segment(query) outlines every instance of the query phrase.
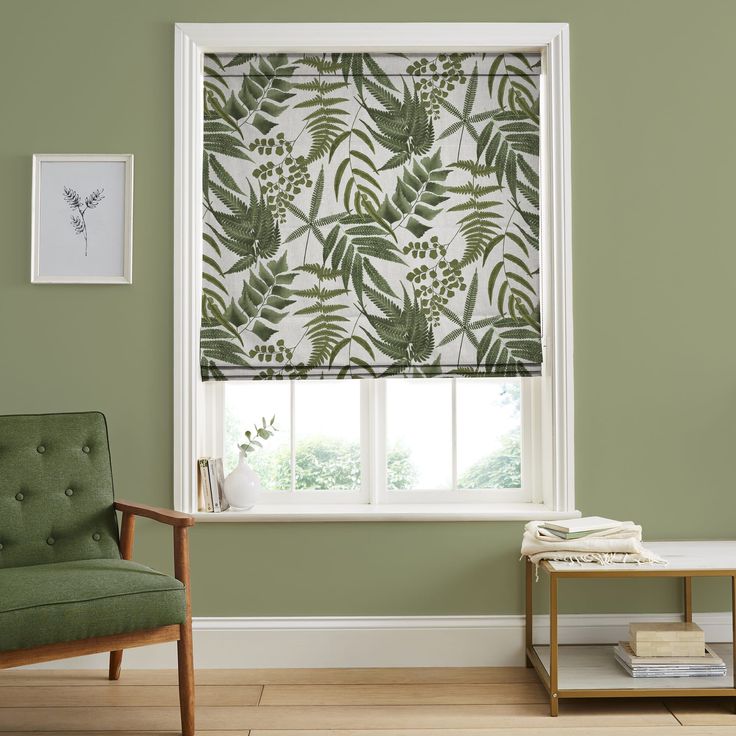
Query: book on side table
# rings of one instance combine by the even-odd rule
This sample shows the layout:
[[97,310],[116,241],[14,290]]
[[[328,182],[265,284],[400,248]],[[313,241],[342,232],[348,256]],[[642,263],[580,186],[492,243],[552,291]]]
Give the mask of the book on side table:
[[725,676],[727,672],[725,662],[706,644],[703,656],[685,657],[666,657],[662,656],[646,657],[640,657],[636,656],[629,642],[622,641],[614,647],[614,652],[617,662],[633,677],[702,677]]
[[634,654],[638,657],[692,657],[703,656],[705,649],[705,636],[703,630],[696,624],[692,622],[645,622],[629,624],[629,641]]
[[621,525],[623,522],[602,517],[592,516],[553,522],[547,521],[542,524],[542,528],[565,540],[577,539],[593,533],[615,528]]

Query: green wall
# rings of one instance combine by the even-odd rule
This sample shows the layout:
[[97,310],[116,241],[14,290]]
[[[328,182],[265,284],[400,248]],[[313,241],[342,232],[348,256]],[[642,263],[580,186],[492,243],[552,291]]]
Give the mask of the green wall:
[[[0,67],[3,73],[0,149],[0,413],[100,409],[108,415],[118,496],[169,506],[172,498],[172,336],[173,24],[178,21],[566,21],[571,25],[576,459],[578,506],[583,512],[634,519],[643,524],[647,538],[733,538],[736,533],[736,497],[733,480],[736,388],[736,345],[732,339],[736,258],[733,237],[736,96],[733,92],[733,34],[736,6],[731,0],[525,0],[462,0],[450,4],[436,0],[373,0],[369,3],[285,0],[273,4],[233,0],[4,0],[0,6]],[[522,596],[518,547],[522,523],[199,524],[192,537],[194,615],[484,614],[520,612]],[[31,154],[35,152],[132,152],[136,156],[134,282],[131,287],[29,285]],[[572,590],[567,610],[668,610],[679,602],[672,583],[590,585]],[[170,535],[148,523],[139,524],[138,558],[161,567],[170,566]],[[726,609],[725,585],[695,586],[702,605]]]

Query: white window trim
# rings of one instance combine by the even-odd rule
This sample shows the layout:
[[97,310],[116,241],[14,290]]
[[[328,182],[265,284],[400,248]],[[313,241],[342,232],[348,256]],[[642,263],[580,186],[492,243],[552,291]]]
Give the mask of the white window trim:
[[[531,461],[535,447],[530,446],[531,415],[533,408],[530,404],[532,385],[523,383],[521,387],[522,417],[522,489],[457,489],[456,422],[455,398],[453,394],[452,420],[453,428],[452,488],[447,490],[417,488],[412,490],[392,490],[387,488],[387,466],[385,453],[387,448],[387,424],[385,414],[387,408],[386,383],[380,380],[374,382],[370,396],[374,404],[374,414],[376,421],[373,442],[378,456],[374,459],[372,486],[378,505],[403,507],[418,504],[428,506],[455,505],[459,504],[481,506],[525,505],[534,500],[534,479],[530,477]],[[483,380],[473,378],[467,380]]]
[[[569,58],[568,25],[556,23],[441,23],[283,24],[187,23],[175,25],[174,273],[174,508],[192,513],[203,521],[487,520],[491,519],[520,520],[575,516],[574,483],[573,380]],[[540,419],[553,427],[551,444],[534,454],[550,469],[542,474],[551,480],[533,503],[374,505],[259,506],[245,512],[213,514],[195,512],[198,435],[208,424],[204,385],[199,376],[199,342],[201,271],[201,209],[202,71],[205,52],[282,52],[351,51],[384,52],[405,51],[421,53],[440,49],[458,51],[541,51],[543,67],[542,106],[543,119],[540,164],[543,183],[541,208],[544,365],[541,389],[549,399],[542,404],[549,415]]]
[[[275,490],[262,491],[255,506],[305,506],[313,504],[357,507],[365,504],[408,507],[464,504],[477,506],[506,504],[519,505],[543,501],[545,494],[543,487],[541,415],[543,410],[538,384],[539,378],[521,382],[522,440],[522,488],[505,488],[459,489],[456,484],[457,468],[453,466],[453,485],[446,489],[416,487],[404,490],[392,490],[387,487],[387,447],[386,396],[387,380],[360,380],[360,415],[361,485],[354,490],[324,489]],[[226,382],[209,381],[203,389],[206,422],[199,437],[199,456],[223,457],[225,453],[223,426],[225,422]],[[302,382],[290,382],[291,402],[290,421],[294,416],[294,389]],[[295,437],[289,437],[292,454],[292,475],[294,471]],[[456,377],[466,381],[489,380],[503,382],[503,378],[484,379]],[[295,423],[291,422],[281,430],[293,432]],[[437,379],[432,383],[445,383],[453,379]],[[453,406],[453,432],[456,424],[456,414]],[[394,379],[400,383],[406,379]]]

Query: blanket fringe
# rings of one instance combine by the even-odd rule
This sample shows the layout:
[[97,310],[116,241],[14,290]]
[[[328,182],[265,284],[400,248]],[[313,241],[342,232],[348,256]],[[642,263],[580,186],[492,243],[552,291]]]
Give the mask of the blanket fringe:
[[[654,554],[602,552],[587,552],[583,553],[569,552],[559,552],[548,559],[575,564],[587,564],[592,563],[607,566],[622,563],[642,565],[643,564],[657,564],[668,565],[667,561]],[[535,582],[539,582],[539,564],[545,557],[544,553],[528,557],[535,567]],[[522,560],[527,555],[523,555],[518,559]]]

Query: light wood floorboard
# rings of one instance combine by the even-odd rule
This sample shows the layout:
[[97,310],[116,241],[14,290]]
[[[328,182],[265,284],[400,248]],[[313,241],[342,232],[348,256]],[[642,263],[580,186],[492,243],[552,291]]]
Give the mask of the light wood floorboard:
[[[502,736],[507,733],[516,736],[570,736],[626,736],[631,733],[637,736],[733,736],[734,730],[724,726],[712,726],[685,728],[678,726],[662,726],[634,728],[628,727],[588,727],[576,731],[568,726],[546,729],[542,732],[537,728],[515,728],[451,729],[439,731],[435,729],[407,729],[399,731],[375,730],[331,730],[327,731],[301,730],[252,730],[249,736]],[[231,732],[217,732],[226,736]]]
[[668,701],[669,708],[681,724],[688,726],[729,726],[736,736],[736,713],[734,713],[734,700],[723,700],[719,699],[713,702],[697,701],[689,701],[685,699]]
[[547,696],[542,686],[536,683],[482,684],[359,685],[270,685],[265,687],[259,704],[264,705],[462,705],[466,704],[487,705],[541,703],[547,702]]
[[[130,707],[161,706],[179,706],[178,686],[139,686],[115,687],[115,683],[111,683],[111,687],[91,690],[84,687],[51,687],[47,686],[27,687],[0,686],[0,708],[23,707],[36,707],[40,704],[47,708],[54,708],[72,706],[125,706]],[[196,702],[203,706],[243,706],[258,705],[263,687],[258,685],[246,686],[197,686],[196,691]]]
[[[481,705],[446,706],[283,706],[197,707],[197,722],[203,730],[294,729],[334,730],[339,729],[396,729],[419,728],[446,729],[497,727],[531,727],[546,729],[554,726],[589,727],[605,724],[625,726],[676,725],[677,721],[662,703],[608,703],[602,706],[594,701],[568,703],[557,719],[549,718],[547,706],[542,704],[485,706]],[[104,707],[8,708],[2,710],[2,729],[19,731],[78,730],[92,729],[101,732],[121,730],[121,723],[128,730],[172,730],[177,728],[179,720],[178,708],[152,707]]]
[[[502,736],[507,733],[516,736],[538,736],[541,730],[534,728],[523,728],[510,730],[506,728],[483,728],[481,729],[409,729],[399,730],[263,730],[245,731],[241,730],[197,731],[197,736]],[[732,728],[725,726],[711,726],[684,728],[680,726],[640,727],[633,730],[628,727],[595,727],[573,731],[568,727],[557,727],[544,730],[543,736],[567,736],[572,733],[576,736],[626,736],[631,733],[641,736],[732,736],[734,732]],[[118,733],[127,736],[179,736],[179,731],[127,731]],[[90,731],[46,731],[35,733],[45,736],[90,736]],[[29,736],[29,732],[2,732],[4,736]]]
[[[494,683],[539,682],[533,670],[522,667],[474,667],[470,668],[366,668],[344,669],[198,669],[195,674],[197,685],[272,685],[283,684],[296,685],[383,684],[485,684]],[[91,686],[150,685],[176,685],[177,675],[176,670],[126,670],[123,663],[123,675],[117,683],[110,683],[107,679],[107,673],[100,670],[0,670],[0,685],[38,685],[61,686],[83,684]]]
[[[558,718],[549,718],[546,694],[527,668],[286,670],[199,670],[196,675],[198,736],[503,736],[565,735],[585,736],[736,736],[736,717],[730,700],[563,700]],[[106,673],[91,671],[13,670],[0,672],[0,731],[3,736],[164,736],[179,733],[178,696],[175,671],[124,671],[119,682],[107,681]]]

